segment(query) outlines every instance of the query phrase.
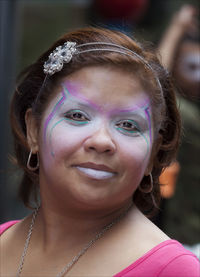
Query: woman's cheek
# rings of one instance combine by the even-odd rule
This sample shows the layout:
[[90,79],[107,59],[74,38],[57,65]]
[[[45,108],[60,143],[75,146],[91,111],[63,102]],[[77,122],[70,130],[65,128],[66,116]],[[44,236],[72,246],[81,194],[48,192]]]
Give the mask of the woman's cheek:
[[52,158],[56,159],[58,155],[65,153],[69,155],[71,151],[73,153],[75,149],[81,146],[81,144],[87,137],[91,135],[94,130],[94,127],[89,125],[81,126],[77,126],[68,124],[64,119],[62,120],[61,118],[61,120],[53,122],[52,122],[51,126],[49,126],[46,138],[46,142],[45,150],[48,154]]
[[150,142],[150,140],[148,134],[144,134],[136,136],[128,136],[121,134],[115,134],[115,140],[116,140],[120,150],[125,156],[131,158],[129,159],[133,161],[137,161],[140,163],[145,163],[146,160],[148,162],[150,155],[152,146]]

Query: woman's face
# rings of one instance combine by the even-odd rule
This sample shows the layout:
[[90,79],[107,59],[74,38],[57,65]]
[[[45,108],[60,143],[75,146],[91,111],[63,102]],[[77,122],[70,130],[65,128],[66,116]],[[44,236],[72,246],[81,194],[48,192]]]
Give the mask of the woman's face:
[[149,163],[152,148],[153,134],[152,114],[148,92],[144,91],[138,79],[133,75],[113,68],[99,67],[88,67],[74,73],[64,79],[44,113],[39,135],[36,139],[39,151],[40,163],[40,181],[41,193],[48,197],[87,207],[92,206],[103,206],[122,203],[130,199],[144,175],[148,175],[151,167]]
[[194,100],[199,99],[200,93],[200,89],[199,91],[200,85],[200,44],[196,42],[188,41],[186,41],[181,44],[179,48],[179,52],[174,66],[174,76],[179,86],[182,90],[187,98],[190,99]]

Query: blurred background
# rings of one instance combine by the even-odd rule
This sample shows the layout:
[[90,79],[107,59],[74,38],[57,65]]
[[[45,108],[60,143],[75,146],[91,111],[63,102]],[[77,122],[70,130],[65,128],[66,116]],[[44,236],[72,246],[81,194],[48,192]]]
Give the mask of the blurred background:
[[1,222],[21,218],[31,212],[26,209],[18,198],[17,193],[21,172],[13,166],[10,160],[13,152],[11,132],[9,126],[9,105],[16,77],[22,69],[30,64],[60,36],[67,31],[86,26],[98,26],[121,30],[127,34],[141,40],[152,42],[157,49],[163,63],[173,76],[178,88],[177,97],[183,122],[184,131],[182,143],[177,160],[161,175],[162,189],[162,199],[160,211],[153,221],[172,238],[192,247],[200,242],[200,123],[200,57],[199,26],[199,0],[193,0],[69,0],[0,0],[0,105],[0,122],[1,130],[0,143],[1,147],[0,164],[0,216]]

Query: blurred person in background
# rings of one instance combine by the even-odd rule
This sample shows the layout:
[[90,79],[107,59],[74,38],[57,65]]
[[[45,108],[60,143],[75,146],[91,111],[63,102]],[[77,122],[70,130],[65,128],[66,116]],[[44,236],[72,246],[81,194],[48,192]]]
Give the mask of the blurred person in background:
[[200,213],[199,197],[200,193],[200,116],[200,51],[198,9],[190,5],[184,5],[174,15],[168,27],[161,40],[159,47],[159,51],[163,65],[170,71],[178,88],[177,99],[183,123],[183,136],[181,145],[178,156],[178,161],[180,165],[180,172],[177,181],[175,193],[171,199],[166,204],[164,210],[163,227],[166,232],[174,237],[187,244],[198,244],[200,241],[200,221],[199,217]]

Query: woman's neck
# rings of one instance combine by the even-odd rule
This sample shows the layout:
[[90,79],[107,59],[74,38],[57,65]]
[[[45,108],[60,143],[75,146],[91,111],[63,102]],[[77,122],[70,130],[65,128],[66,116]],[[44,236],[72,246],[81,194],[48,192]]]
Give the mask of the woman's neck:
[[69,209],[59,211],[59,209],[51,207],[49,209],[46,205],[42,205],[39,209],[38,214],[36,218],[34,229],[34,237],[41,242],[42,248],[46,251],[53,249],[58,246],[67,248],[74,247],[77,243],[77,245],[84,244],[88,242],[107,225],[114,221],[119,217],[121,221],[126,216],[127,210],[131,210],[135,208],[133,207],[130,208],[131,204],[131,200],[129,200],[120,205],[113,207],[109,209],[105,210],[94,209],[86,212],[78,211],[77,210],[73,211]]

